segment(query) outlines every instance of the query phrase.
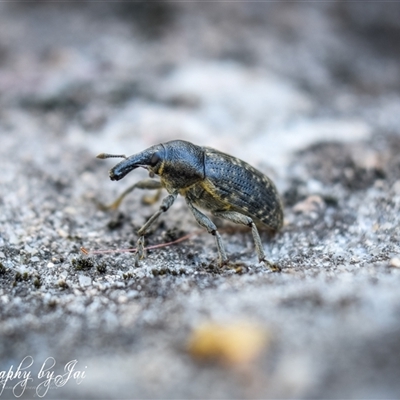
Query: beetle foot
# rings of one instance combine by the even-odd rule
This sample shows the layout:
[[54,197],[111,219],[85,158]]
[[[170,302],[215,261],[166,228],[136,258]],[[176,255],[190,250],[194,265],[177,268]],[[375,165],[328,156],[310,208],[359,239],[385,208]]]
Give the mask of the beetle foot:
[[107,205],[107,204],[102,203],[95,200],[95,203],[98,209],[102,211],[113,211],[118,209],[121,203],[122,199],[117,198],[113,203]]
[[209,262],[205,264],[205,269],[208,273],[209,272],[216,274],[220,274],[224,272],[223,266],[226,264],[222,265],[221,264],[219,259],[214,259]]
[[137,250],[134,257],[135,259],[135,266],[138,267],[139,265],[139,261],[146,257],[146,253],[144,247],[144,236],[140,236],[137,242]]
[[259,261],[262,262],[272,271],[270,272],[281,272],[281,270],[280,266],[276,264],[271,262],[265,258]]
[[241,261],[232,261],[234,262],[229,262],[229,264],[227,266],[228,269],[234,270],[237,274],[241,274],[246,273],[249,271],[249,265],[247,262]]
[[222,268],[225,266],[229,264],[229,259],[227,258],[223,259],[219,258],[218,261],[218,265],[221,269]]

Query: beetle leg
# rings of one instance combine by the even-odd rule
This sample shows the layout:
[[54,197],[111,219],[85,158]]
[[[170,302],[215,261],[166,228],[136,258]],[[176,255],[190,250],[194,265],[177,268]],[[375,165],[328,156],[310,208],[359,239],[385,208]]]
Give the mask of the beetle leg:
[[222,266],[228,262],[228,260],[222,241],[221,237],[219,233],[215,224],[204,214],[194,207],[192,203],[186,198],[187,203],[189,208],[194,216],[198,224],[206,229],[207,229],[208,233],[212,234],[216,238],[216,242],[219,255],[219,265]]
[[160,190],[162,187],[161,182],[154,180],[150,179],[146,179],[141,181],[140,181],[129,187],[112,203],[108,205],[100,204],[99,202],[98,206],[102,211],[114,210],[118,209],[123,199],[136,188],[141,189],[155,190],[156,189]]
[[256,225],[251,218],[238,212],[232,211],[222,211],[218,212],[213,213],[215,216],[223,218],[235,223],[245,225],[250,227],[252,231],[253,240],[254,240],[259,262],[263,262],[273,271],[280,271],[280,268],[272,263],[266,258],[262,245],[261,239]]
[[159,201],[161,196],[162,191],[160,187],[155,194],[151,196],[143,196],[141,200],[142,204],[149,205],[151,205]]
[[151,225],[158,219],[160,215],[168,210],[172,206],[178,194],[178,192],[171,194],[164,198],[160,207],[158,211],[150,217],[150,219],[139,229],[138,234],[139,237],[137,243],[137,251],[135,255],[135,265],[137,266],[140,259],[142,259],[145,257],[144,246],[144,236]]

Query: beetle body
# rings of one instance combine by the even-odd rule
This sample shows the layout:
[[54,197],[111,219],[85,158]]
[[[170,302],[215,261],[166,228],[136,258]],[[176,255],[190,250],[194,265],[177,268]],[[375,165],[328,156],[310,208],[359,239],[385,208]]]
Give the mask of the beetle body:
[[[227,263],[227,258],[219,234],[214,223],[197,208],[206,210],[219,217],[227,219],[233,222],[249,226],[252,230],[259,261],[265,261],[271,266],[265,257],[256,225],[263,226],[275,231],[281,228],[283,221],[283,211],[282,204],[275,186],[269,178],[247,163],[229,155],[208,147],[201,147],[186,141],[175,140],[166,143],[153,146],[140,153],[130,156],[111,169],[110,174],[111,180],[119,180],[135,168],[142,167],[148,170],[151,176],[157,175],[161,178],[158,186],[154,181],[151,185],[149,180],[140,182],[125,192],[123,196],[134,187],[151,189],[164,188],[168,191],[169,195],[163,202],[159,210],[139,231],[139,240],[138,245],[143,248],[143,236],[151,224],[164,212],[171,206],[178,194],[184,196],[189,207],[198,223],[216,237],[220,260],[220,264]],[[98,158],[114,157],[112,155],[102,154]]]

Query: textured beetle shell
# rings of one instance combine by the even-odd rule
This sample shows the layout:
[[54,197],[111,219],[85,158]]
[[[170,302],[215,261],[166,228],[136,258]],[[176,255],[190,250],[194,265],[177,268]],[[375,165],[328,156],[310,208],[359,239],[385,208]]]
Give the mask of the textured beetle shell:
[[276,230],[280,229],[283,223],[283,211],[281,202],[276,187],[270,179],[252,166],[241,160],[213,149],[211,148],[205,148],[205,172],[206,178],[212,186],[212,192],[219,198],[230,205],[229,209],[239,212],[248,216],[257,221],[261,222],[271,229]]

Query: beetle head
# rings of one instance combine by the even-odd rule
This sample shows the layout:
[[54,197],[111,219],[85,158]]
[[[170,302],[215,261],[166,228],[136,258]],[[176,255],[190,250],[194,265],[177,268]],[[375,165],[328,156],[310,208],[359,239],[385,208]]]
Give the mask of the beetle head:
[[129,157],[121,156],[115,156],[108,154],[99,154],[98,158],[122,157],[126,158],[110,170],[110,179],[117,181],[121,179],[134,169],[141,167],[147,169],[151,175],[159,175],[167,188],[178,189],[187,187],[204,178],[204,155],[201,147],[197,146],[185,141],[177,140],[153,146],[139,153]]
[[114,157],[122,157],[126,159],[122,161],[110,170],[110,179],[117,181],[121,179],[126,176],[129,172],[139,167],[149,170],[150,174],[157,174],[159,168],[164,158],[165,151],[163,145],[159,144],[151,147],[137,154],[133,155],[129,157],[121,156],[115,156],[108,154],[101,154],[96,157],[102,159]]

